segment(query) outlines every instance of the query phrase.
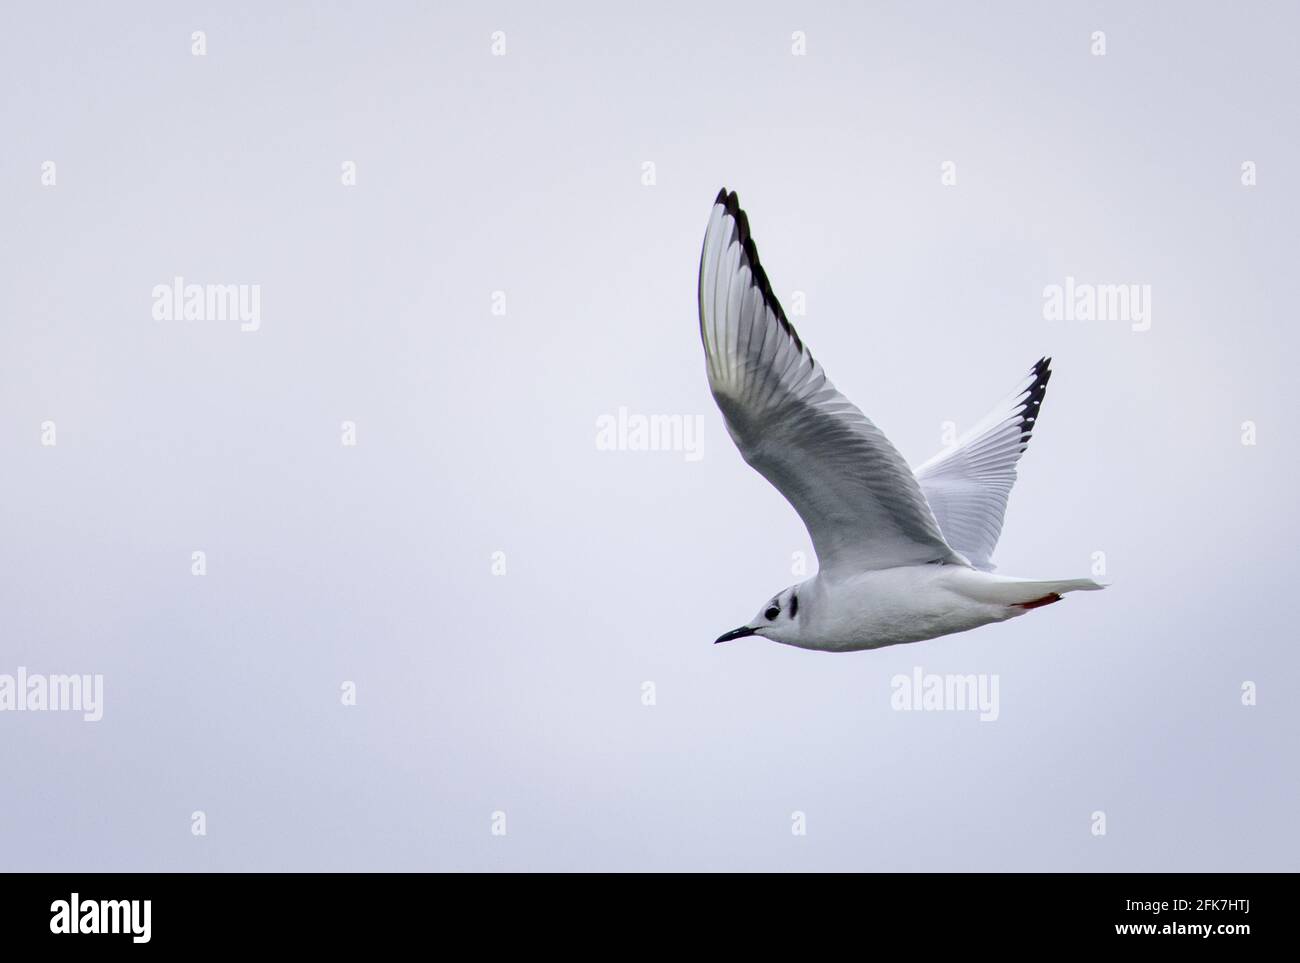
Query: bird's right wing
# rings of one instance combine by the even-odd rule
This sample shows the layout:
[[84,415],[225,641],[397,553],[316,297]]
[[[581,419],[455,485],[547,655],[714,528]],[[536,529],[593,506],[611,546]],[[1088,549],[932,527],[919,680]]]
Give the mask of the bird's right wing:
[[793,329],[771,289],[735,194],[722,190],[715,203],[703,245],[699,279],[700,324],[710,386],[732,438],[745,460],[771,482],[794,507],[808,529],[823,572],[848,572],[934,562],[967,564],[946,542],[910,468],[880,430],[836,390]]
[[916,469],[915,475],[948,543],[966,556],[974,567],[990,572],[994,567],[990,559],[1001,532],[1010,491],[1017,477],[1016,465],[1028,444],[1039,415],[1050,373],[1050,357],[1039,360],[1016,392],[947,449]]

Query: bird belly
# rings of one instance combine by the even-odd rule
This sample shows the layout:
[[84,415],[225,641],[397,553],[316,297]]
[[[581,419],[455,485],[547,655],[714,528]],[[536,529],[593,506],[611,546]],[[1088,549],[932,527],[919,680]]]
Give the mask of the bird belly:
[[1024,611],[973,599],[954,588],[961,582],[953,566],[925,565],[868,572],[839,584],[830,585],[822,602],[827,616],[809,630],[806,642],[792,644],[827,651],[856,651],[925,640],[971,629],[1010,618]]

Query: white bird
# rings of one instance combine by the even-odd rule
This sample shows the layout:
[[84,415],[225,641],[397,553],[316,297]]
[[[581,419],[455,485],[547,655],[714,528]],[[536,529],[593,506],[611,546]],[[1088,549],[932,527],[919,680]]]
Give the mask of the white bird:
[[754,635],[804,649],[852,651],[923,640],[1013,618],[1059,600],[1065,592],[1104,588],[1092,579],[1028,580],[992,574],[991,555],[999,536],[1018,461],[1035,426],[1050,373],[1049,358],[1038,361],[1023,388],[949,448],[913,472],[882,432],[833,386],[792,327],[771,288],[735,193],[722,190],[716,199],[703,244],[699,277],[700,326],[710,386],[731,436],[745,460],[781,492],[804,521],[819,560],[816,576],[779,592],[748,624],[720,636],[717,643]]

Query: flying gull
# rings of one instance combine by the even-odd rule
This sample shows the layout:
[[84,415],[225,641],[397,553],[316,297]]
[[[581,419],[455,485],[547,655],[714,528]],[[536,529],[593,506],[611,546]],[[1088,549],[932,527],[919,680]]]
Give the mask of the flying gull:
[[994,575],[991,557],[999,536],[1016,467],[1036,425],[1051,371],[1048,357],[1039,361],[1007,404],[995,410],[952,445],[913,472],[882,432],[830,382],[786,317],[765,274],[737,195],[722,189],[715,202],[703,244],[699,276],[700,325],[709,383],[730,435],[746,461],[782,493],[804,521],[819,560],[818,574],[773,596],[748,623],[719,637],[718,643],[755,635],[810,650],[853,651],[929,639],[1016,617],[1060,600],[1066,592],[1103,588],[1092,579],[1034,580]]

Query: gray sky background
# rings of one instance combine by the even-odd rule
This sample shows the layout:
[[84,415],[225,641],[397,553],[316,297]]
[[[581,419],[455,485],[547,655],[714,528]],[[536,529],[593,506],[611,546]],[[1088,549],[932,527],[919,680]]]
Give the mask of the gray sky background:
[[[254,4],[20,5],[1,34],[0,443],[3,447],[0,671],[104,673],[105,716],[0,712],[0,868],[18,870],[461,869],[1300,869],[1294,607],[1297,191],[1297,13],[1294,4],[743,4]],[[797,516],[733,450],[707,389],[696,325],[695,274],[710,203],[721,184],[738,190],[779,297],[807,292],[800,332],[835,380],[916,464],[938,449],[943,422],[970,425],[1045,353],[1056,370],[994,560],[1008,575],[1082,577],[1102,551],[1113,586],[1005,624],[915,645],[835,657],[764,643],[709,644],[791,581],[791,553],[810,550]],[[179,274],[194,283],[261,284],[262,330],[243,334],[235,321],[153,321],[151,289]],[[999,674],[1000,718],[890,710],[892,675],[925,672]],[[1044,321],[1042,290],[1066,280],[1151,285],[1153,323]],[[596,419],[623,406],[636,413],[703,415],[703,455],[596,450]],[[358,446],[340,445],[340,421],[357,422]],[[58,423],[57,448],[39,444],[44,420]],[[340,705],[342,681],[357,682],[358,706]],[[191,31],[206,30],[207,56],[191,56]],[[189,574],[195,549],[208,552],[208,575]],[[208,836],[190,834],[192,811],[206,812]],[[1089,54],[1092,31],[1106,32],[1106,56]],[[1258,684],[1258,706],[1240,704],[1245,680]],[[1258,185],[1241,185],[1242,162],[1257,163]],[[507,292],[506,316],[491,314],[492,291]],[[957,186],[940,184],[942,162],[956,163]]]

